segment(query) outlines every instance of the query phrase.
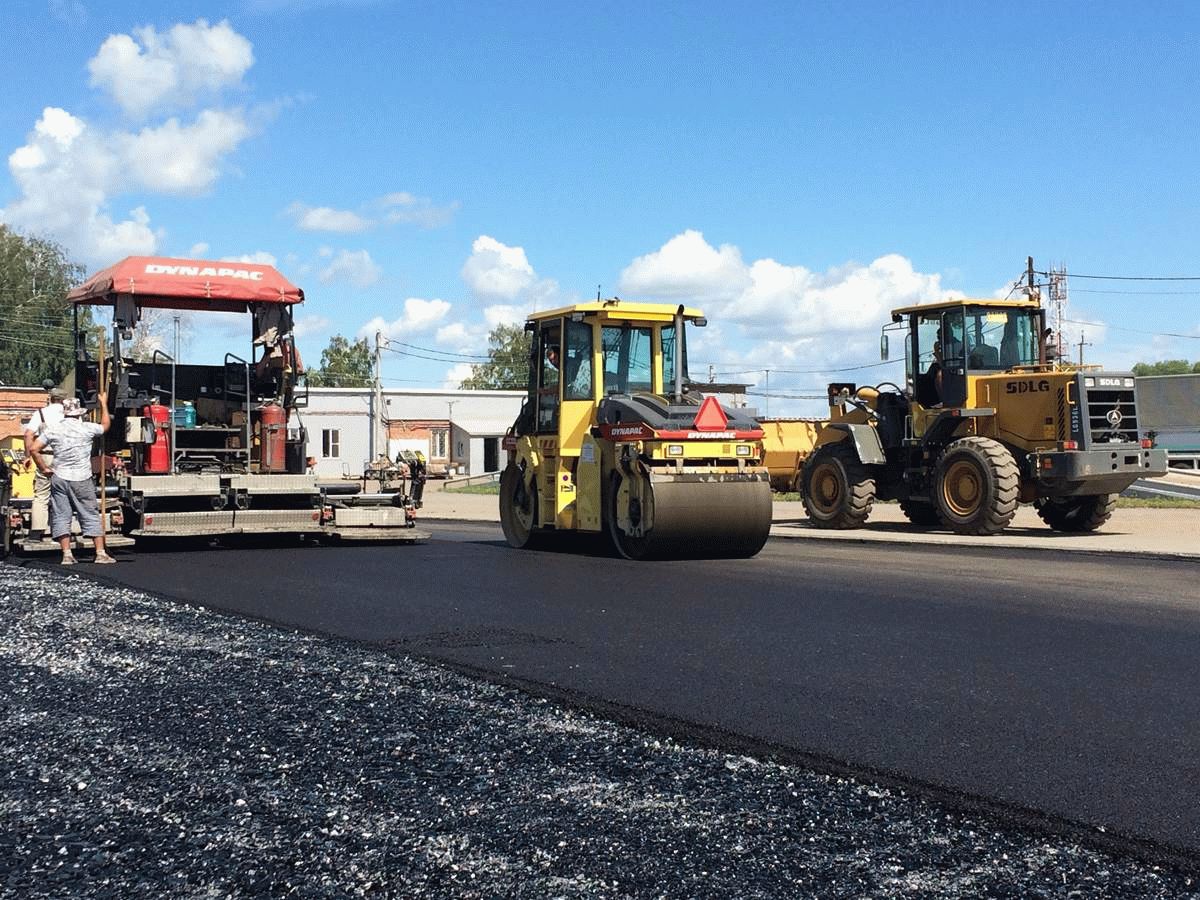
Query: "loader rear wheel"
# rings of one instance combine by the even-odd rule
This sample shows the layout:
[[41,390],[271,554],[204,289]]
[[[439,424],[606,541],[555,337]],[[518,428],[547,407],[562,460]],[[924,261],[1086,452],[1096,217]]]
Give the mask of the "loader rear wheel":
[[1095,531],[1107,522],[1116,506],[1118,494],[1102,494],[1058,499],[1048,498],[1040,498],[1034,502],[1039,516],[1053,530],[1062,532],[1079,533]]
[[852,529],[862,527],[868,519],[875,498],[876,488],[874,479],[865,465],[860,461],[852,444],[847,439],[818,448],[806,461],[802,471],[803,503],[811,523],[819,528],[838,529]]
[[912,525],[919,527],[933,527],[940,523],[938,511],[934,504],[930,502],[923,502],[913,499],[900,499],[899,505],[903,513]]
[[520,468],[511,465],[506,467],[501,476],[500,485],[500,516],[503,533],[510,546],[520,549],[534,546],[539,536],[537,530],[537,515],[538,505],[536,489],[536,482],[527,488],[524,482],[524,473]]
[[1014,518],[1019,500],[1019,470],[1011,452],[1000,443],[989,438],[972,436],[959,439],[948,446],[937,462],[935,482],[935,504],[942,523],[955,533],[969,535],[991,535],[1003,531]]

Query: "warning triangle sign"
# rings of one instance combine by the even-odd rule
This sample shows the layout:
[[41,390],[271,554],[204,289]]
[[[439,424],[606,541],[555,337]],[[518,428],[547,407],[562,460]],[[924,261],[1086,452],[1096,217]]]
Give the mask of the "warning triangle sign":
[[694,420],[693,427],[700,431],[722,431],[727,429],[728,420],[716,398],[711,396],[705,398]]

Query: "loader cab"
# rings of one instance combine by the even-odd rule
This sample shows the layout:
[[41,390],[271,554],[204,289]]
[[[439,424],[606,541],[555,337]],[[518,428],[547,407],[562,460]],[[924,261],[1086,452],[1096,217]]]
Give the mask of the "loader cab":
[[1043,312],[1036,304],[1017,301],[982,302],[958,301],[951,304],[939,304],[893,311],[893,322],[907,322],[906,347],[906,377],[909,396],[924,408],[956,408],[968,402],[970,377],[1041,365],[1045,361],[1041,341]]

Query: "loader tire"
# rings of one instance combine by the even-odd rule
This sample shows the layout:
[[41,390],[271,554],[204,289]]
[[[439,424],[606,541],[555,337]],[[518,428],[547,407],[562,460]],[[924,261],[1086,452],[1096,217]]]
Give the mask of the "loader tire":
[[902,499],[898,502],[902,512],[913,526],[924,528],[933,527],[940,523],[938,511],[934,504],[930,502],[924,502],[913,499]]
[[532,548],[537,544],[540,537],[537,527],[538,499],[536,489],[536,481],[527,489],[524,483],[524,474],[520,468],[510,465],[505,468],[500,478],[500,517],[503,533],[510,546],[520,549]]
[[958,534],[969,535],[992,535],[1003,531],[1014,518],[1019,502],[1019,469],[1010,451],[997,441],[984,437],[970,436],[954,441],[943,451],[936,466],[934,498],[938,516],[946,527]]
[[869,517],[876,493],[875,481],[867,467],[861,462],[851,442],[843,440],[817,448],[807,459],[801,472],[803,503],[811,523],[816,527],[830,529],[853,529],[862,527]]
[[1040,498],[1034,502],[1039,516],[1054,531],[1078,533],[1095,531],[1107,522],[1116,506],[1118,494],[1103,494],[1058,499],[1048,498]]

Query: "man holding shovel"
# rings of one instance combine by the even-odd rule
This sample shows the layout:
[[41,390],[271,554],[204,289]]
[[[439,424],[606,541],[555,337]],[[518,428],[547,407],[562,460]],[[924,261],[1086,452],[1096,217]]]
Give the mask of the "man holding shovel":
[[[103,521],[98,507],[96,486],[91,467],[93,440],[107,431],[111,423],[107,405],[107,394],[101,393],[97,396],[101,422],[87,422],[83,420],[86,410],[75,397],[67,397],[63,402],[64,420],[46,428],[33,446],[31,455],[40,472],[50,478],[50,517],[51,535],[62,545],[62,565],[73,565],[76,561],[71,550],[71,530],[72,512],[78,517],[83,535],[94,539],[96,564],[110,564],[116,562],[105,550]],[[46,447],[52,451],[54,459],[52,468],[41,453]]]

